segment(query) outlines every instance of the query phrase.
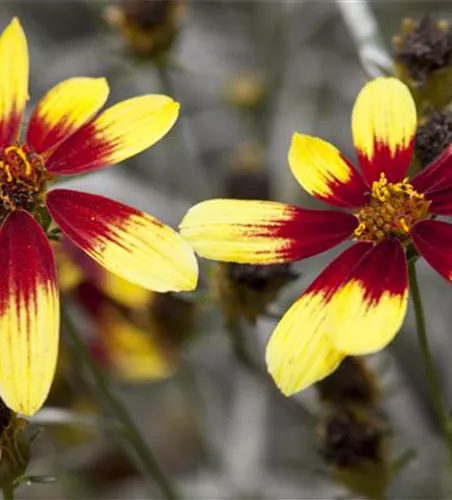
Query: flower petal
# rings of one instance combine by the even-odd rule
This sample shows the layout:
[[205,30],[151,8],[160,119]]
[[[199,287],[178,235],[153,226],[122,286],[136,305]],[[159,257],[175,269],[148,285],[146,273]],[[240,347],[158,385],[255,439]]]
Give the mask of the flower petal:
[[452,186],[440,191],[435,191],[427,194],[427,199],[431,202],[428,209],[430,213],[437,215],[452,215]]
[[372,247],[370,243],[357,243],[346,250],[324,270],[308,288],[298,301],[285,314],[273,333],[267,346],[266,357],[268,369],[281,391],[286,395],[294,394],[322,379],[334,371],[345,356],[332,345],[327,332],[328,320],[327,309],[329,301],[334,292],[345,278],[356,263],[360,261]]
[[53,253],[42,227],[25,211],[15,211],[6,218],[0,231],[0,259],[3,264],[0,269],[0,396],[13,411],[31,415],[40,409],[47,397],[55,372],[58,351],[59,321],[58,291]]
[[188,211],[180,225],[181,233],[201,256],[216,260],[231,262],[255,264],[269,264],[293,261],[320,253],[337,245],[349,237],[357,226],[357,219],[352,215],[336,211],[305,210],[295,206],[266,201],[232,200],[214,199],[197,204]]
[[105,296],[122,305],[136,310],[148,306],[155,293],[138,285],[130,282],[113,273],[108,271],[102,266],[98,264],[68,238],[64,238],[60,250],[57,261],[60,265],[59,271],[59,280],[61,289],[62,273],[62,268],[61,264],[68,260],[76,269],[83,280],[88,281],[101,290]]
[[328,307],[329,325],[329,334],[332,344],[339,350],[347,354],[356,355],[372,353],[383,349],[395,336],[402,324],[406,313],[408,292],[407,264],[404,250],[401,244],[396,240],[387,240],[377,245],[362,259],[336,291]]
[[195,289],[198,272],[197,263],[192,249],[174,230],[152,217],[126,205],[101,196],[64,189],[56,189],[47,194],[47,206],[52,217],[64,233],[77,245],[96,261],[107,269],[127,280],[152,290],[162,292]]
[[146,95],[124,101],[106,110],[93,121],[82,127],[60,146],[55,151],[48,160],[47,167],[49,171],[59,174],[72,174],[92,171],[118,163],[139,153],[156,143],[172,128],[178,116],[179,105],[169,97],[162,95]]
[[358,95],[352,114],[352,129],[354,141],[363,175],[370,185],[374,181],[379,179],[381,173],[385,173],[387,178],[391,182],[400,182],[404,178],[411,160],[415,134],[417,126],[416,110],[414,102],[409,90],[402,82],[394,78],[378,78],[365,85]]
[[153,337],[151,333],[138,327],[113,308],[107,307],[100,314],[98,318],[102,345],[107,362],[120,378],[130,381],[142,381],[166,378],[174,373],[174,368],[169,357]]
[[28,79],[29,67],[27,43],[24,32],[18,19],[15,17],[3,32],[0,38],[0,64],[2,76],[0,78],[0,146],[5,146],[11,144],[18,136],[25,106],[28,99]]
[[444,190],[448,188],[452,187],[452,146],[449,146],[428,166],[416,175],[410,182],[418,192],[427,194],[429,198],[431,193]]
[[48,153],[80,128],[97,113],[104,104],[108,96],[109,90],[108,84],[104,78],[71,78],[55,86],[40,100],[33,112],[30,119],[27,132],[27,143],[38,153],[43,154]]
[[412,230],[412,237],[415,247],[425,260],[439,273],[448,280],[452,282],[452,225],[446,222],[434,220],[424,220],[417,223]]
[[303,188],[312,195],[332,205],[352,208],[362,206],[365,202],[365,193],[368,189],[363,180],[360,173],[356,171],[347,159],[331,144],[318,138],[296,133],[293,136],[288,158],[291,169],[294,175]]

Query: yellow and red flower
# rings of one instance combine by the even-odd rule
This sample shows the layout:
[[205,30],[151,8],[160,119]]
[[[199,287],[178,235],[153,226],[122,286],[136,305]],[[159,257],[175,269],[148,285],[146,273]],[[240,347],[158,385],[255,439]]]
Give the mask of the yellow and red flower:
[[154,144],[169,131],[177,119],[179,105],[165,95],[149,95],[133,98],[117,104],[98,114],[108,97],[109,87],[103,78],[72,78],[59,84],[42,98],[31,115],[24,140],[20,139],[20,128],[28,95],[28,53],[25,35],[18,20],[14,19],[0,37],[0,160],[0,254],[2,258],[0,297],[0,396],[12,410],[31,415],[39,409],[47,396],[54,375],[58,346],[59,318],[58,293],[54,257],[45,232],[34,216],[46,209],[56,224],[71,240],[97,262],[125,279],[155,291],[188,290],[195,288],[197,277],[197,265],[193,251],[177,233],[154,218],[124,204],[99,196],[66,189],[57,189],[47,192],[48,185],[59,175],[86,173],[121,161],[140,152]]
[[352,115],[352,132],[361,170],[361,175],[334,146],[318,138],[300,134],[294,134],[288,157],[291,170],[303,188],[315,197],[341,209],[350,211],[310,210],[275,202],[228,200],[212,200],[201,203],[190,209],[181,224],[181,233],[201,256],[222,261],[257,264],[272,264],[292,261],[312,256],[329,249],[346,240],[353,240],[354,244],[340,255],[327,267],[283,317],[268,343],[266,357],[269,370],[282,392],[288,395],[299,391],[333,372],[346,355],[363,355],[381,350],[394,338],[402,323],[406,312],[408,289],[406,248],[411,244],[445,279],[452,280],[452,225],[432,219],[437,215],[452,215],[452,146],[427,168],[410,181],[405,176],[411,159],[416,128],[416,109],[408,88],[395,78],[379,78],[365,85],[359,94]]

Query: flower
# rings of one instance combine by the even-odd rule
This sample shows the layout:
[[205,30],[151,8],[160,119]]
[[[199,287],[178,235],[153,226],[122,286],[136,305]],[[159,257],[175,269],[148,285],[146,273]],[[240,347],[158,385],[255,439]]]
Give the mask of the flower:
[[352,213],[336,210],[309,210],[290,205],[267,201],[213,199],[197,204],[189,210],[181,223],[181,233],[201,256],[217,260],[263,265],[293,261],[318,254],[350,239],[354,244],[338,256],[317,278],[285,314],[273,333],[267,346],[266,357],[268,368],[283,394],[290,395],[324,378],[336,369],[346,355],[363,355],[381,350],[393,339],[402,324],[407,308],[408,283],[406,250],[411,243],[431,266],[448,280],[452,279],[452,225],[433,219],[435,215],[452,215],[452,147],[448,147],[439,158],[410,181],[404,177],[411,159],[416,129],[416,109],[408,88],[396,78],[378,78],[366,84],[359,94],[352,115],[352,131],[362,174],[333,146],[318,138],[300,134],[294,134],[288,157],[293,174],[304,189],[317,198],[341,209],[348,209]]
[[90,327],[85,338],[94,357],[104,369],[108,369],[117,377],[128,382],[154,381],[172,376],[179,366],[182,343],[190,337],[195,315],[195,305],[180,297],[169,293],[162,294],[148,290],[121,278],[95,263],[67,239],[63,239],[58,245],[56,253],[60,286],[60,290],[70,300],[75,303],[88,318]]
[[72,78],[59,84],[44,96],[31,114],[24,141],[18,137],[28,93],[28,53],[25,35],[18,20],[14,19],[0,37],[0,64],[2,71],[0,83],[0,255],[2,264],[0,268],[0,396],[12,410],[29,415],[36,413],[46,398],[54,375],[58,348],[59,324],[58,290],[54,258],[47,236],[35,217],[46,210],[63,233],[97,262],[123,278],[147,288],[159,291],[194,289],[197,278],[197,266],[194,254],[189,246],[177,233],[154,218],[126,205],[101,196],[65,189],[46,190],[50,183],[59,175],[86,173],[117,163],[142,151],[156,142],[170,130],[177,118],[179,105],[167,96],[149,95],[126,100],[97,115],[107,98],[109,89],[105,79]]

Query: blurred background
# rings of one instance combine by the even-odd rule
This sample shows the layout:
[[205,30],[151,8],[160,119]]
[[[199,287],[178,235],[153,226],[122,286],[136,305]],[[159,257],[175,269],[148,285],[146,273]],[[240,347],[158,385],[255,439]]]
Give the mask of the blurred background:
[[[356,94],[369,77],[396,73],[412,87],[420,112],[420,135],[413,169],[424,167],[452,138],[452,123],[447,110],[452,97],[452,38],[446,21],[452,18],[451,2],[418,1],[380,2],[338,1],[159,0],[110,2],[84,0],[20,1],[0,3],[0,26],[19,16],[27,35],[31,59],[30,108],[54,84],[72,76],[107,76],[111,89],[110,104],[142,93],[167,93],[181,103],[181,115],[174,129],[154,147],[120,166],[65,182],[69,186],[106,195],[147,211],[175,228],[191,204],[213,197],[268,199],[320,207],[303,191],[289,172],[286,155],[294,131],[320,136],[354,159],[349,119]],[[264,268],[201,262],[202,275],[198,291],[188,294],[158,296],[107,275],[64,241],[57,247],[63,296],[70,306],[76,327],[113,394],[122,401],[178,498],[201,499],[451,498],[450,469],[427,390],[411,311],[399,336],[384,353],[360,359],[348,358],[335,377],[290,399],[282,397],[265,371],[264,350],[268,337],[284,310],[297,298],[337,251],[294,264]],[[127,444],[111,410],[98,396],[92,375],[63,330],[59,370],[46,407],[31,420],[31,428],[40,432],[32,444],[26,484],[15,491],[18,498],[75,499],[169,498],[158,481],[159,470],[142,474],[138,452]],[[449,285],[421,262],[419,269],[431,343],[446,396],[452,399],[452,370],[451,293]]]

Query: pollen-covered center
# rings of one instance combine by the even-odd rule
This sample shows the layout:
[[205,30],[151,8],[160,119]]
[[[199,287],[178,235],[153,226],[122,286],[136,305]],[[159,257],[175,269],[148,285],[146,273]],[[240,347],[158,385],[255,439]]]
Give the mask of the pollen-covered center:
[[378,181],[373,182],[369,202],[357,214],[359,224],[354,233],[355,237],[360,240],[379,242],[391,236],[404,240],[408,238],[412,227],[419,220],[428,217],[430,201],[426,200],[423,194],[418,193],[406,179],[399,183],[390,183],[382,172]]
[[18,144],[0,148],[0,216],[7,212],[18,208],[31,209],[43,194],[46,181],[44,163],[42,157],[31,150],[28,146]]

